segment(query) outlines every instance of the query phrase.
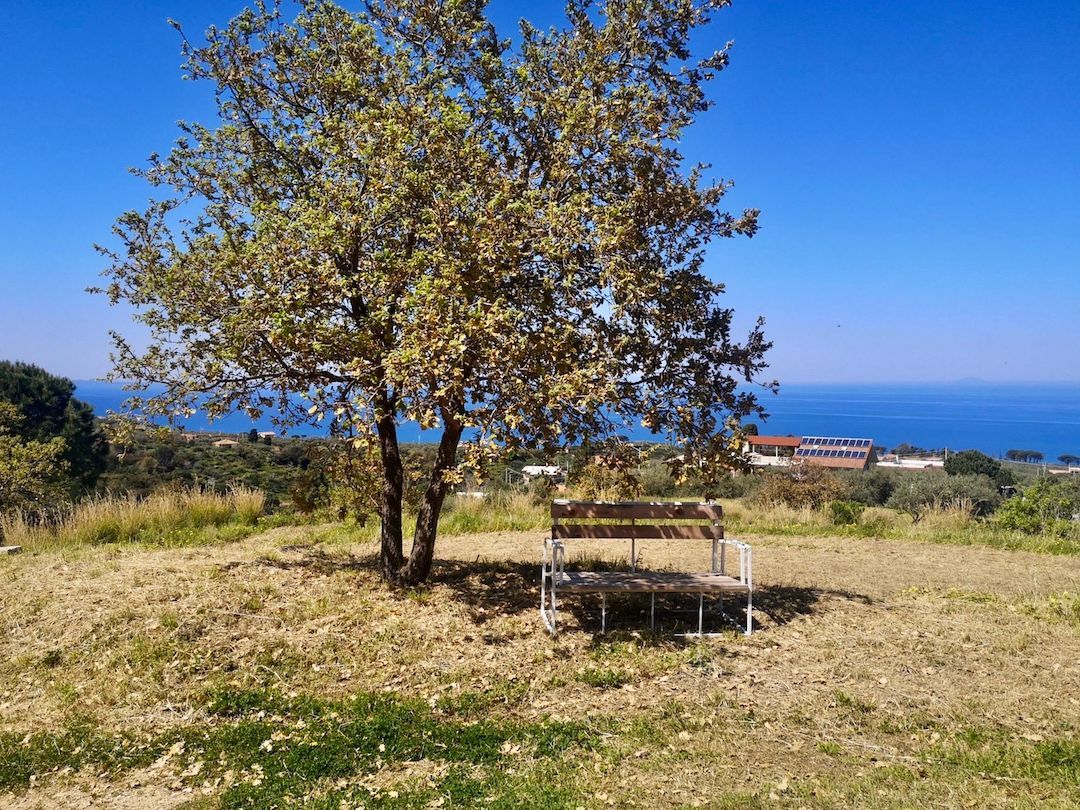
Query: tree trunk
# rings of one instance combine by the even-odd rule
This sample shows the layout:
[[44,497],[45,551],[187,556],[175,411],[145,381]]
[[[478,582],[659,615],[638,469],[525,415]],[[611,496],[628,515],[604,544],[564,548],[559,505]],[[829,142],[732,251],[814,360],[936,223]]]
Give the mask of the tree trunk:
[[455,420],[447,419],[430,481],[419,509],[413,543],[408,562],[401,570],[398,579],[402,584],[413,585],[425,581],[430,573],[439,518],[444,499],[451,486],[446,475],[455,466],[457,449],[462,433],[462,424]]
[[404,563],[402,519],[403,514],[404,474],[399,448],[394,413],[381,413],[377,425],[383,474],[382,490],[380,502],[381,541],[380,548],[380,568],[383,576],[392,581],[397,581]]

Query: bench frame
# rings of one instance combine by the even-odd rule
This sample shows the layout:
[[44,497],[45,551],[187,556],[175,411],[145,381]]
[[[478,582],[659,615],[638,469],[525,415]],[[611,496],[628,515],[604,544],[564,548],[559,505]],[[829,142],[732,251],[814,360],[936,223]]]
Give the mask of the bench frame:
[[[746,543],[725,538],[720,520],[722,513],[720,505],[710,502],[690,503],[680,502],[664,503],[588,501],[580,502],[557,500],[552,503],[552,533],[544,542],[541,562],[540,615],[549,633],[556,635],[559,592],[600,593],[602,598],[602,633],[606,633],[607,593],[647,592],[651,595],[650,629],[655,629],[656,593],[673,592],[699,593],[698,631],[687,636],[708,636],[717,634],[703,632],[704,593],[718,593],[722,614],[725,592],[745,593],[747,598],[745,634],[750,635],[753,629],[752,548]],[[629,539],[631,543],[630,573],[637,573],[636,542],[639,538],[664,539],[710,539],[712,544],[711,571],[707,574],[689,574],[670,572],[650,572],[638,578],[628,578],[625,573],[591,574],[587,584],[571,584],[565,570],[565,539]],[[726,549],[730,545],[739,553],[739,577],[728,576],[726,570]],[[639,519],[663,520],[682,519],[709,521],[710,525],[662,525],[654,523],[638,523]],[[559,521],[566,519],[589,520],[612,518],[630,521],[618,524],[566,524]]]

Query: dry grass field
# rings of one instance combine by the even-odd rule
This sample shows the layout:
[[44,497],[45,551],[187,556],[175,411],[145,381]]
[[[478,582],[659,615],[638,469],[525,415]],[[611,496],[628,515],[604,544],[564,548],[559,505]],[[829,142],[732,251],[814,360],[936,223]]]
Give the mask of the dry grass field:
[[[600,637],[598,601],[587,596],[567,599],[561,636],[548,638],[537,615],[538,531],[441,538],[433,585],[404,593],[386,590],[370,567],[374,547],[332,527],[279,528],[233,544],[166,549],[104,547],[0,558],[0,806],[13,808],[410,807],[1074,807],[1080,804],[1080,559],[985,548],[857,538],[754,538],[758,632],[748,638],[733,632],[699,642],[666,633],[690,615],[669,604],[659,613],[665,632],[647,633],[647,602],[613,601],[613,630]],[[707,566],[705,549],[644,543],[645,565],[693,570]],[[627,549],[614,544],[580,548],[588,562],[617,561]]]

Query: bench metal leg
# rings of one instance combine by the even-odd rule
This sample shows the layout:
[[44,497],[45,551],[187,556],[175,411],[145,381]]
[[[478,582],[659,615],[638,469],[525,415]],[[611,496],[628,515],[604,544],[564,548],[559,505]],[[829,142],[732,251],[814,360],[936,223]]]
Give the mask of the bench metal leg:
[[550,589],[545,587],[549,581],[547,573],[542,573],[541,584],[541,595],[540,612],[542,620],[546,628],[551,635],[555,635],[556,631],[557,611],[557,605],[555,587],[553,577],[550,581]]
[[656,596],[655,592],[651,593],[650,628],[651,632],[655,630],[655,610]]
[[703,631],[703,594],[699,594],[699,620],[698,635],[700,636]]
[[556,576],[555,568],[556,564],[554,552],[549,561],[546,546],[542,560],[541,571],[540,616],[549,633],[554,636],[556,634],[557,612]]
[[748,591],[748,596],[746,616],[746,635],[752,635],[752,590]]
[[602,628],[601,633],[604,634],[606,633],[606,624],[607,606],[607,602],[606,593],[602,593]]

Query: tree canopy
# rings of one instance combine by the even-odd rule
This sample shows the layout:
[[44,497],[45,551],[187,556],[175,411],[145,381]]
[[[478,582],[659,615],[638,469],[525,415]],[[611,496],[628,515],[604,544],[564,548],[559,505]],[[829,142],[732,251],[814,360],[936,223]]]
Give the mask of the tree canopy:
[[[565,27],[542,31],[522,20],[516,41],[500,37],[486,17],[483,0],[389,0],[353,13],[324,0],[308,0],[291,22],[274,5],[257,4],[197,44],[184,37],[187,75],[214,85],[220,120],[213,125],[185,123],[175,148],[140,172],[162,194],[148,209],[121,215],[106,277],[109,299],[133,305],[152,336],[145,352],[116,335],[115,375],[143,384],[161,383],[165,392],[134,406],[178,417],[200,404],[212,417],[239,408],[254,414],[277,408],[287,423],[328,420],[356,459],[382,482],[371,495],[382,522],[382,569],[393,581],[416,582],[427,577],[442,499],[461,476],[459,462],[481,469],[507,447],[549,448],[619,435],[638,423],[685,446],[689,460],[736,459],[730,439],[742,419],[760,412],[754,396],[737,389],[738,382],[758,380],[768,346],[759,320],[741,340],[733,335],[733,311],[719,303],[724,287],[703,272],[704,250],[714,239],[756,232],[758,211],[726,212],[720,204],[731,183],[707,181],[705,167],[687,166],[677,146],[684,129],[710,105],[704,86],[729,61],[727,48],[696,59],[689,39],[727,0],[570,1]],[[401,502],[404,480],[396,427],[405,419],[442,431],[408,558],[402,552]]]
[[998,487],[1011,485],[1015,483],[1015,477],[999,461],[977,450],[971,449],[954,453],[948,456],[944,464],[944,471],[950,475],[984,475],[990,478]]
[[36,365],[0,360],[0,402],[12,403],[19,418],[8,422],[8,433],[27,442],[48,443],[54,438],[61,438],[64,444],[62,458],[64,479],[60,482],[72,497],[92,491],[107,463],[108,443],[96,420],[91,406],[74,398],[75,385],[71,380],[51,374]]
[[20,434],[26,420],[12,403],[0,400],[0,514],[36,509],[44,505],[55,489],[57,476],[66,466],[63,455],[66,448],[63,438],[54,437],[45,442],[24,439]]

